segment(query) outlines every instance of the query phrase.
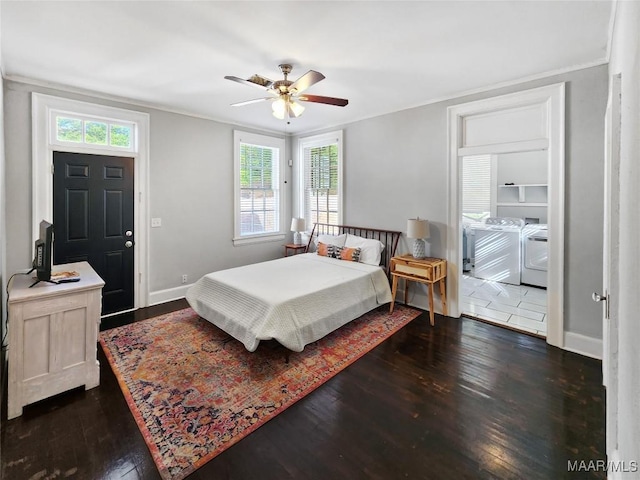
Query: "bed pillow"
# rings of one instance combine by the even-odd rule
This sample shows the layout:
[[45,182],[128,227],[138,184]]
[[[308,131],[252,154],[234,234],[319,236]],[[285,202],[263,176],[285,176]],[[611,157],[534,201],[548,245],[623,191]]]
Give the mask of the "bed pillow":
[[334,245],[340,247],[344,247],[347,235],[348,234],[334,235],[320,234],[315,239],[315,243],[317,247],[321,242],[327,245]]
[[348,234],[344,246],[351,248],[359,248],[361,249],[359,262],[374,265],[380,265],[381,259],[381,254],[384,248],[384,244],[378,240],[374,239],[368,239],[354,235]]
[[337,245],[327,244],[322,242],[318,242],[317,247],[316,253],[320,256],[324,256],[332,258],[340,258],[340,253],[341,247],[335,246]]
[[337,247],[339,250],[339,259],[347,261],[358,262],[360,261],[361,249],[356,247],[357,248],[345,247],[347,246],[341,248]]

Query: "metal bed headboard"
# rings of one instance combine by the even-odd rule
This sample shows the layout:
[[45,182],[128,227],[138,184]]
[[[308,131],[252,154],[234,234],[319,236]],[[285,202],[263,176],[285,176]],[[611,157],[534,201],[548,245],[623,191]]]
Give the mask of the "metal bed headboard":
[[309,253],[309,248],[315,237],[319,235],[339,235],[345,233],[371,239],[376,239],[383,243],[385,246],[381,256],[381,265],[384,269],[386,274],[390,279],[390,260],[395,254],[398,242],[402,232],[389,230],[384,230],[372,228],[343,225],[338,225],[323,223],[315,223],[305,251]]

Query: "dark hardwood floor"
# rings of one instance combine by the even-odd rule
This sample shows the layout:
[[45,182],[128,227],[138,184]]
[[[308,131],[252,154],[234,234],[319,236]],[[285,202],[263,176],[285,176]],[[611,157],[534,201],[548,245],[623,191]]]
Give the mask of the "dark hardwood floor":
[[[473,320],[436,317],[436,327],[429,327],[428,314],[424,313],[406,327],[312,393],[189,476],[188,480],[249,479],[526,479],[605,478],[604,472],[568,472],[568,461],[605,460],[604,397],[600,362],[548,346],[543,340]],[[98,347],[101,372],[101,385],[87,392],[80,388],[24,408],[23,416],[7,422],[5,397],[1,443],[2,479],[156,479],[160,477],[102,350]],[[187,306],[182,300],[103,320],[102,330]]]

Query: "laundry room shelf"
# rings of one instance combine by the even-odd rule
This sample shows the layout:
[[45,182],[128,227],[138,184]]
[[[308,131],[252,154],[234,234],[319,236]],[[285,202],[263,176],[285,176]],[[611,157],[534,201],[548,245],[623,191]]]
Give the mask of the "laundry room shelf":
[[546,207],[549,205],[546,203],[542,203],[534,202],[536,203],[530,202],[502,202],[495,204],[499,207]]
[[515,184],[513,185],[499,185],[498,204],[511,204],[524,203],[529,205],[536,204],[542,204],[546,206],[548,191],[548,184]]

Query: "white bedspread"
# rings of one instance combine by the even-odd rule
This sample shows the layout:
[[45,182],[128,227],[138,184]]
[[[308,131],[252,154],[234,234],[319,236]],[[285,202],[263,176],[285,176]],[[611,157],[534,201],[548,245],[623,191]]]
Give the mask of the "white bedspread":
[[243,343],[247,350],[254,352],[261,340],[274,339],[292,351],[302,351],[304,346],[321,338],[334,330],[380,305],[392,301],[388,279],[381,267],[318,256],[310,253],[215,272],[204,276],[188,290],[186,297],[192,308],[200,315]]

